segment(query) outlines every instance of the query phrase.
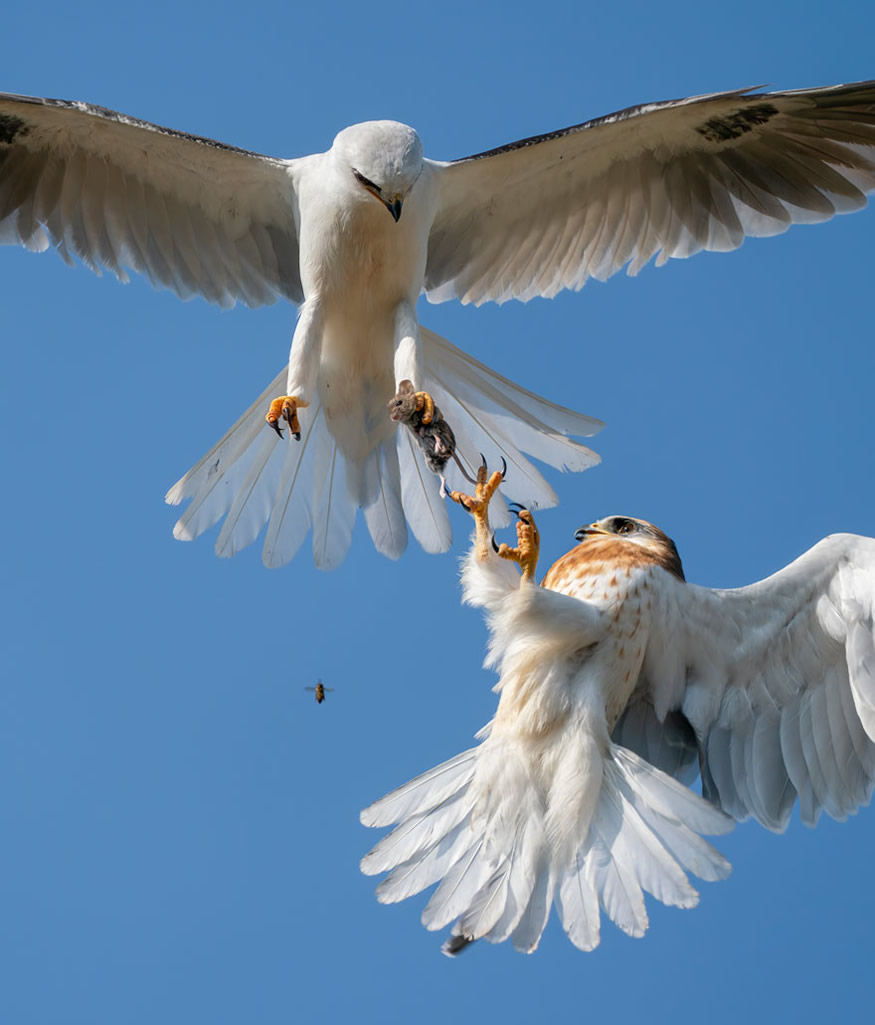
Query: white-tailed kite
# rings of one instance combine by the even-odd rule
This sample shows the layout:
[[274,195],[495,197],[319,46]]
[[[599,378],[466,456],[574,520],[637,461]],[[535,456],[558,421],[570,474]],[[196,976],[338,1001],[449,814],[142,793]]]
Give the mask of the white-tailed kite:
[[[577,531],[580,543],[552,566],[539,587],[534,579],[539,541],[531,513],[519,512],[517,548],[491,547],[487,503],[501,479],[482,470],[474,498],[453,494],[476,515],[475,543],[463,567],[463,600],[484,608],[491,635],[487,664],[498,668],[500,698],[495,718],[479,735],[483,741],[384,797],[361,814],[365,826],[398,825],[361,862],[366,874],[390,871],[377,890],[381,902],[396,902],[439,882],[421,917],[427,929],[453,928],[444,952],[453,954],[480,937],[496,943],[509,938],[522,952],[535,950],[554,902],[569,939],[584,951],[599,943],[600,909],[626,933],[641,937],[648,923],[642,890],[671,906],[692,907],[699,898],[686,873],[711,881],[726,877],[730,865],[701,835],[721,833],[749,815],[775,832],[784,830],[798,797],[802,821],[814,826],[822,810],[840,821],[870,799],[875,775],[875,540],[851,535],[831,535],[769,579],[735,590],[715,590],[686,583],[676,546],[661,530],[642,520],[612,515]],[[704,799],[686,788],[701,773]]]
[[[264,561],[273,567],[291,559],[312,526],[315,562],[326,569],[340,563],[349,547],[356,508],[361,506],[376,548],[394,558],[407,546],[407,523],[426,551],[445,551],[451,540],[447,511],[415,451],[415,438],[388,419],[385,405],[404,379],[437,399],[470,466],[480,452],[509,463],[507,491],[542,507],[557,497],[522,451],[552,465],[581,471],[598,458],[566,435],[592,435],[602,425],[518,388],[418,324],[415,307],[420,292],[436,303],[455,297],[468,304],[552,295],[626,268],[633,275],[648,261],[739,247],[745,235],[766,235],[862,207],[875,182],[875,82],[789,92],[759,93],[743,90],[642,106],[449,163],[426,159],[415,130],[392,121],[367,122],[340,131],[328,152],[290,160],[270,158],[78,102],[0,95],[0,240],[77,256],[95,270],[106,266],[124,281],[129,266],[185,298],[198,294],[221,305],[268,303],[281,296],[301,305],[288,365],[215,447],[168,492],[169,503],[192,499],[174,533],[189,540],[225,517],[217,543],[218,554],[229,555],[252,542],[267,522]],[[288,421],[287,444],[264,428],[265,413],[277,431]]]

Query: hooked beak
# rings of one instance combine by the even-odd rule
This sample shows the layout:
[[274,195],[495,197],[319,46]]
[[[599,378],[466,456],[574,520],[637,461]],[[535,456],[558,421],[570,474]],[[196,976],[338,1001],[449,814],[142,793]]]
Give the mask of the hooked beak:
[[397,197],[394,201],[390,202],[387,200],[382,200],[396,223],[399,221],[402,210],[402,199]]
[[592,523],[592,524],[579,528],[575,533],[575,539],[581,543],[588,535],[608,534],[609,532],[600,527],[598,523]]

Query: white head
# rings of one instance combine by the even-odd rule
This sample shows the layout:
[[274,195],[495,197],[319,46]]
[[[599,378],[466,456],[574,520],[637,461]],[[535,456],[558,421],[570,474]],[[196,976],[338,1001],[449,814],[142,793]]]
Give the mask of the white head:
[[336,136],[331,150],[344,169],[350,174],[355,184],[385,205],[396,221],[400,218],[403,202],[421,173],[423,164],[423,148],[417,133],[410,127],[394,121],[373,121],[349,126]]

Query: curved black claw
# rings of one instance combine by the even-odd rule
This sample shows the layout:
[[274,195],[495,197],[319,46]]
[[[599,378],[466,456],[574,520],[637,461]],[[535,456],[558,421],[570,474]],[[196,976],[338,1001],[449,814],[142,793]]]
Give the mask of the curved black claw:
[[290,409],[285,409],[283,416],[289,426],[291,432],[296,441],[300,441],[301,437],[300,431],[293,430],[294,424],[294,415]]
[[512,502],[508,502],[508,506],[517,513],[517,515],[527,507],[523,505],[514,501],[510,501]]
[[497,553],[499,552],[499,547],[496,542],[494,532],[491,537],[491,542],[493,550]]
[[484,470],[485,470],[489,467],[487,467],[487,462],[485,456],[481,453],[480,452],[481,460],[481,465]]
[[277,434],[279,438],[283,438],[283,433],[279,426],[278,421],[268,421],[269,425]]
[[501,475],[503,482],[506,478],[507,468],[507,464],[505,459],[506,458],[502,457],[502,471]]

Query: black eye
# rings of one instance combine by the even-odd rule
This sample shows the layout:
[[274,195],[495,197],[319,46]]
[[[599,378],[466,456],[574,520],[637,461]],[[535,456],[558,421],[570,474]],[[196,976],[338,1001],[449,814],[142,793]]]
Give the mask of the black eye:
[[635,525],[632,521],[624,519],[616,521],[615,520],[614,529],[617,534],[628,534],[634,531]]
[[356,169],[352,167],[352,172],[357,181],[365,187],[374,190],[378,195],[381,191],[379,186],[369,180]]

